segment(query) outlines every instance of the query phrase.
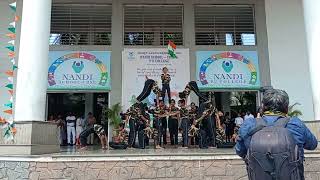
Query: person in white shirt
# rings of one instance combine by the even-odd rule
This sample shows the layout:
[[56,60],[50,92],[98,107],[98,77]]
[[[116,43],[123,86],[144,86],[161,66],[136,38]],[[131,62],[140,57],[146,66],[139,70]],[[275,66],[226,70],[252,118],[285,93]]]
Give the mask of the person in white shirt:
[[240,113],[239,112],[237,118],[235,118],[235,123],[237,127],[240,127],[243,123],[244,119],[243,121],[243,118],[242,118]]
[[[68,145],[74,145],[76,140],[75,141],[76,136],[75,132],[76,118],[72,113],[69,113],[67,117],[66,116],[67,128],[67,137]],[[72,141],[71,143],[71,139],[72,137]]]
[[246,121],[248,119],[254,118],[254,116],[250,113],[252,112],[247,111],[246,115],[244,117],[244,121]]

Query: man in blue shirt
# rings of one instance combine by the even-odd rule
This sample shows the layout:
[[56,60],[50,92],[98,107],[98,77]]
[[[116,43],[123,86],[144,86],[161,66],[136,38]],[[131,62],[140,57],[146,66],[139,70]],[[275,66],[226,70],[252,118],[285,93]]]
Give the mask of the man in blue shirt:
[[[266,123],[268,125],[272,125],[281,117],[286,117],[288,112],[289,100],[288,94],[284,91],[275,89],[270,89],[265,92],[262,102],[262,106],[264,114],[262,118]],[[304,158],[304,149],[310,150],[314,150],[317,146],[318,143],[316,138],[301,120],[296,117],[291,118],[286,127],[292,134],[293,138],[297,145],[299,149],[299,154],[302,161]],[[256,121],[253,117],[245,121],[240,128],[235,148],[236,152],[240,157],[245,158],[252,137],[248,134],[256,127]],[[300,168],[299,168],[303,175],[303,163]]]

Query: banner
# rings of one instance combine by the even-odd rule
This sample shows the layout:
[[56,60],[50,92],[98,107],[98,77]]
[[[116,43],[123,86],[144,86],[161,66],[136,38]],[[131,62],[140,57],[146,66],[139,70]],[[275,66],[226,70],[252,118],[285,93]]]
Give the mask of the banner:
[[197,65],[196,77],[198,85],[201,90],[220,89],[260,89],[260,82],[259,65],[258,56],[256,51],[199,51],[196,53]]
[[48,90],[102,90],[106,91],[111,89],[110,82],[110,52],[104,51],[50,51],[49,54],[48,82]]
[[[182,91],[190,80],[189,49],[177,49],[176,52],[177,58],[173,59],[169,57],[167,48],[157,48],[141,49],[135,48],[137,49],[124,49],[122,56],[122,65],[123,63],[122,72],[122,104],[126,110],[131,104],[135,102],[135,98],[142,92],[146,78],[145,76],[158,82],[160,88],[161,90],[161,80],[162,68],[166,66],[169,70],[169,73],[171,77],[170,87],[171,91],[171,98],[178,100],[178,92]],[[155,94],[151,92],[151,94],[144,102],[150,105],[154,105]],[[166,103],[168,102],[166,99]]]

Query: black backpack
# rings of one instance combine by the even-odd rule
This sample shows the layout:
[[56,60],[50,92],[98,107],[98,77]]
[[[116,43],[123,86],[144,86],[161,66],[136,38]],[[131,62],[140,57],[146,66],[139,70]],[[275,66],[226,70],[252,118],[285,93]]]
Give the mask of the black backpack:
[[251,139],[246,158],[247,169],[249,180],[302,180],[303,178],[300,173],[298,168],[301,163],[299,156],[298,147],[293,138],[291,133],[286,128],[289,118],[284,118],[280,117],[273,125],[269,126],[266,123],[264,119],[256,119],[256,128],[249,132],[249,136],[252,136]]

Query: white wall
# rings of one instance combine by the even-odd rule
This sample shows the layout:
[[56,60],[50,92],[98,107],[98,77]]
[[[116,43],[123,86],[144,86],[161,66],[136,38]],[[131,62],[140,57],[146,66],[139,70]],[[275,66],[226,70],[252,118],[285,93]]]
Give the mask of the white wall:
[[286,90],[290,97],[290,104],[297,102],[303,105],[298,107],[303,113],[303,118],[305,121],[314,120],[314,116],[311,85],[309,72],[309,68],[307,54],[306,39],[304,25],[302,2],[301,0],[265,0],[266,18],[268,38],[269,56],[271,83],[273,87]]

